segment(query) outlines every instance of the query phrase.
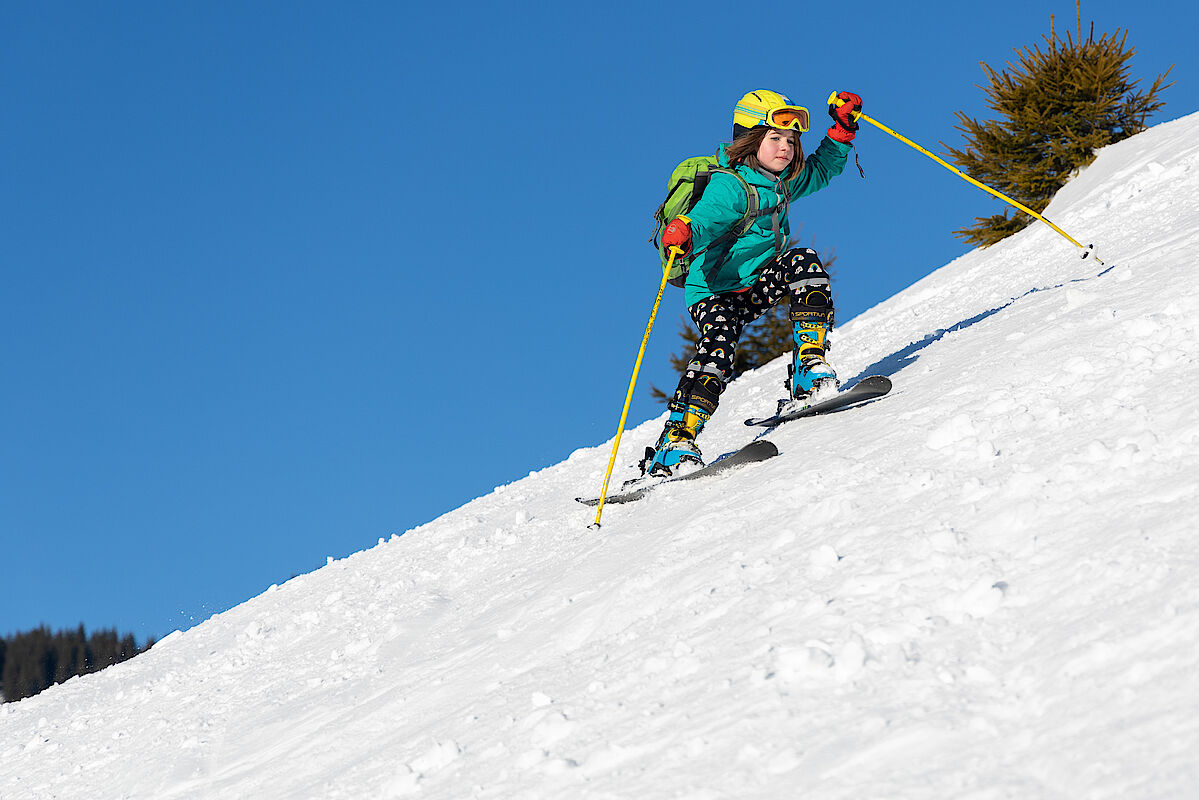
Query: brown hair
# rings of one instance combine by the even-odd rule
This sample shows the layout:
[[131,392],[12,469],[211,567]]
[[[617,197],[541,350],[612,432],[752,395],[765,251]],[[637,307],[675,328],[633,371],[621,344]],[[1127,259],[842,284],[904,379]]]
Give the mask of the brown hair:
[[799,131],[794,129],[781,130],[766,126],[756,126],[744,135],[738,137],[725,147],[725,154],[731,166],[744,164],[755,170],[764,170],[756,156],[762,141],[770,131],[789,134],[795,150],[795,156],[780,177],[788,179],[796,175],[803,166],[805,160]]

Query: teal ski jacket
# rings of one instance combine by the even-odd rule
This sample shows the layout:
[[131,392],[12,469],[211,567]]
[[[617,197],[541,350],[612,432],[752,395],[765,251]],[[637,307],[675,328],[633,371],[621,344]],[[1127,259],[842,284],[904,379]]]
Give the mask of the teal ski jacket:
[[[746,233],[739,237],[720,238],[742,221],[747,209],[747,197],[742,184],[731,174],[714,173],[698,202],[688,214],[692,236],[692,252],[697,253],[689,267],[685,287],[685,303],[687,308],[711,296],[750,287],[756,280],[761,270],[776,254],[776,246],[784,248],[790,237],[788,202],[783,196],[784,184],[769,174],[740,165],[735,168],[759,193],[759,215]],[[785,182],[786,195],[791,200],[809,195],[827,186],[831,179],[841,174],[847,162],[850,145],[837,142],[825,136],[813,154],[808,155],[800,171]],[[721,145],[718,155],[720,166],[728,167],[725,145]]]

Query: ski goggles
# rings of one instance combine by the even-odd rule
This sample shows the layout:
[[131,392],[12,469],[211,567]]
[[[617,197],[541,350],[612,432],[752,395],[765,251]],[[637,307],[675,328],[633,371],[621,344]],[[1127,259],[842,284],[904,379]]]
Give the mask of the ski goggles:
[[809,113],[806,108],[798,106],[782,106],[768,111],[763,123],[777,129],[795,129],[801,132],[806,132],[809,128]]

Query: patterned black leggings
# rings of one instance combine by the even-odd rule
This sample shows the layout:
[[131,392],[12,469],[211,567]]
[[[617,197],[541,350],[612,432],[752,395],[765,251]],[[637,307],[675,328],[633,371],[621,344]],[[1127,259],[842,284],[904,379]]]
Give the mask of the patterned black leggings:
[[779,255],[763,269],[757,281],[748,289],[709,297],[689,307],[689,312],[699,331],[695,354],[686,369],[670,405],[674,407],[686,404],[699,377],[705,374],[718,376],[722,389],[732,376],[736,345],[746,325],[754,321],[785,296],[790,296],[791,319],[809,318],[813,312],[831,322],[833,308],[829,277],[815,251],[807,248],[794,248]]

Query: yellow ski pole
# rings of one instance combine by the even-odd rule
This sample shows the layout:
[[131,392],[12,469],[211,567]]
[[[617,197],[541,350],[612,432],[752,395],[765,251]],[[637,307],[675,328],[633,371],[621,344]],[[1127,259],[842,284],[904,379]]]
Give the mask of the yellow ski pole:
[[637,357],[627,394],[600,495],[595,521],[592,527],[597,528],[601,527],[600,521],[612,472],[625,425],[641,363],[647,344],[675,258],[683,253],[682,248],[670,247],[668,260],[664,268],[661,282]]
[[[859,111],[853,113],[855,118],[866,121],[929,157],[968,182],[1043,222],[1083,251],[1082,259],[1094,254],[1094,259],[1101,267],[1104,263],[1095,253],[1094,245],[1083,245],[1065,232],[1055,224],[1037,212],[996,190],[972,178],[942,159],[883,124]],[[835,91],[830,94],[828,103],[839,107],[845,102],[838,97]]]

